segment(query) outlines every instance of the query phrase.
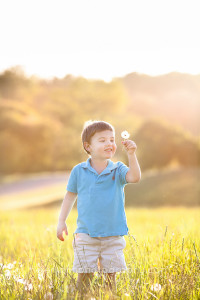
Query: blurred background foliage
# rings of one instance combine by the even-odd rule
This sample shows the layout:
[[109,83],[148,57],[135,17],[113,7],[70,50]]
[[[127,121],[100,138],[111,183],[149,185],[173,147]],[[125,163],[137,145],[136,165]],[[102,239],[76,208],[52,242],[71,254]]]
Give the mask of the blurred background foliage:
[[101,80],[90,80],[80,77],[75,77],[68,75],[61,79],[55,78],[48,80],[35,77],[27,77],[20,67],[15,67],[0,73],[0,147],[1,151],[0,162],[0,176],[16,173],[31,173],[45,171],[62,171],[69,170],[76,164],[87,159],[88,155],[83,150],[81,139],[81,131],[86,120],[104,120],[111,123],[115,127],[116,133],[117,151],[113,161],[121,160],[128,164],[126,152],[121,148],[121,131],[126,130],[130,132],[130,138],[134,140],[138,146],[137,155],[142,170],[161,169],[171,165],[191,166],[198,167],[200,163],[200,120],[199,116],[200,108],[200,75],[194,75],[174,73],[153,77],[142,74],[133,73],[121,78],[114,78],[111,82],[107,83]]

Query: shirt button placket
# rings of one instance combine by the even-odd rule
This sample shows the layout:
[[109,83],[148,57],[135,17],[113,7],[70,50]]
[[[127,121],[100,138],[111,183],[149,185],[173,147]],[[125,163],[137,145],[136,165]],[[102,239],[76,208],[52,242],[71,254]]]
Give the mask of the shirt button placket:
[[99,183],[100,176],[97,176],[96,180],[96,184],[100,184]]

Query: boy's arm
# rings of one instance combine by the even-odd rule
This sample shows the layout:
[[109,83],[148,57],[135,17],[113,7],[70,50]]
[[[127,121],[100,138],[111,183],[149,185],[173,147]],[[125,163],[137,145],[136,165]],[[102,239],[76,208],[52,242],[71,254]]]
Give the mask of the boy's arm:
[[65,221],[67,218],[75,202],[77,195],[77,193],[73,193],[68,191],[67,192],[63,200],[59,217],[57,229],[57,237],[62,241],[64,241],[63,234],[63,230],[67,236],[68,234],[67,227],[65,223]]
[[132,183],[139,182],[141,178],[141,172],[140,168],[136,155],[135,150],[136,152],[137,147],[134,141],[130,140],[129,140],[122,141],[123,146],[124,145],[127,152],[129,163],[129,170],[126,175],[126,180],[128,183]]
[[129,170],[126,175],[126,181],[130,183],[135,183],[140,181],[141,177],[141,172],[139,164],[135,153],[131,154],[128,154],[129,166]]
[[72,208],[77,196],[77,193],[74,193],[67,191],[62,203],[61,209],[59,217],[59,222],[65,222],[65,221],[69,214]]

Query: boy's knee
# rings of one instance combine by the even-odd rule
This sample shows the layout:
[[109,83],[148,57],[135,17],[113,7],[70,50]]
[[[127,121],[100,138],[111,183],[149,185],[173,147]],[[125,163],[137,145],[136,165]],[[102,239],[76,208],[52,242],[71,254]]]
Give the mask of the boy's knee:
[[78,273],[78,277],[76,285],[77,289],[83,291],[83,290],[87,290],[87,288],[89,288],[94,274],[92,273]]

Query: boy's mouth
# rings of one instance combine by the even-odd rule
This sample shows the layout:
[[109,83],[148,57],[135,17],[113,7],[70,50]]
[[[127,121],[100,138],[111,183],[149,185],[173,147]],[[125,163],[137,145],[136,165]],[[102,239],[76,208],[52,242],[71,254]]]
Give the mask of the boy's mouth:
[[112,149],[106,149],[108,150],[104,150],[107,152],[112,152]]

